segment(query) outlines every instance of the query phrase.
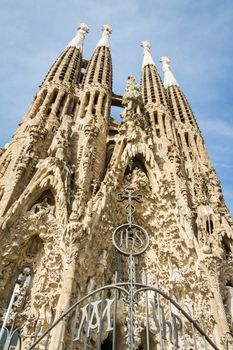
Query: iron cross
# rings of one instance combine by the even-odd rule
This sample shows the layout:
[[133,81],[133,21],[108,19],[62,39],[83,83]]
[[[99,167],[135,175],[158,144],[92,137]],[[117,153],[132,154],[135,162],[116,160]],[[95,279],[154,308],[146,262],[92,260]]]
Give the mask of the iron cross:
[[128,204],[127,204],[126,208],[128,223],[130,226],[132,223],[132,215],[135,209],[133,205],[132,206],[132,201],[134,200],[138,202],[142,202],[143,200],[143,196],[141,195],[136,195],[132,193],[134,193],[134,189],[129,187],[124,190],[124,192],[122,192],[118,193],[117,198],[118,201],[123,202],[124,200],[128,200]]

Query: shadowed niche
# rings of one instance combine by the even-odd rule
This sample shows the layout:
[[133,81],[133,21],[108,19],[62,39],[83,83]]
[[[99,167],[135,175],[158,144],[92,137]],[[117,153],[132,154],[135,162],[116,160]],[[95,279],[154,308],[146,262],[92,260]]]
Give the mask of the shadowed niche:
[[55,199],[53,194],[51,190],[49,189],[48,189],[42,193],[35,202],[31,205],[29,210],[33,210],[35,213],[39,211],[42,205],[44,207],[50,206],[54,206],[55,204]]
[[139,155],[138,154],[135,158],[131,159],[125,171],[125,173],[124,175],[126,176],[131,173],[134,171],[132,170],[138,169],[145,173],[145,174],[148,178],[147,173],[142,157]]
[[104,340],[104,341],[101,345],[101,350],[112,350],[112,342],[109,338],[108,336],[108,338]]
[[115,145],[115,141],[113,140],[112,140],[108,142],[107,146],[106,161],[106,166],[104,167],[108,168],[107,167],[110,162],[114,149]]

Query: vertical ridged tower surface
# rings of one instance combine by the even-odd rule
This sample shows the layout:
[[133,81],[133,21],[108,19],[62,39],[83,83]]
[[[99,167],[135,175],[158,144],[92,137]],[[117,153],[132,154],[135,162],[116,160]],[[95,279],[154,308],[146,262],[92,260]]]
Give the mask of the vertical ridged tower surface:
[[[51,324],[79,298],[102,285],[113,283],[115,270],[127,275],[126,261],[118,257],[111,240],[113,229],[126,221],[125,204],[116,201],[117,194],[128,187],[143,195],[144,202],[135,204],[134,222],[147,230],[150,244],[143,256],[136,260],[137,269],[146,271],[149,285],[156,286],[159,278],[159,285],[162,290],[193,311],[193,318],[200,324],[216,343],[219,349],[231,348],[233,312],[233,239],[232,220],[223,198],[221,187],[211,163],[198,125],[185,95],[171,72],[169,59],[165,55],[161,58],[164,80],[162,81],[151,55],[149,42],[143,41],[143,59],[140,87],[136,85],[134,78],[129,76],[125,92],[121,102],[124,109],[121,123],[111,118],[111,107],[114,103],[114,94],[112,90],[112,62],[109,38],[112,31],[110,26],[104,24],[102,36],[88,62],[82,56],[84,36],[90,30],[86,24],[80,24],[76,35],[56,60],[46,76],[16,132],[8,146],[0,150],[0,241],[2,256],[0,267],[1,320],[6,319],[6,312],[18,276],[26,267],[30,269],[30,279],[23,279],[5,326],[9,329],[13,325],[18,328],[24,349],[29,349],[35,339],[46,331]],[[85,348],[71,341],[76,331],[71,318],[57,325],[46,340],[46,347],[36,347],[50,350],[81,349]],[[117,350],[128,349],[125,339],[124,313],[117,320]],[[145,342],[145,323],[142,316],[134,349],[147,349]],[[92,335],[91,348],[109,349],[103,345],[109,334],[103,332],[100,341]],[[152,349],[162,349],[155,333],[151,335]],[[174,349],[165,340],[163,349]],[[199,344],[196,349],[204,349]]]

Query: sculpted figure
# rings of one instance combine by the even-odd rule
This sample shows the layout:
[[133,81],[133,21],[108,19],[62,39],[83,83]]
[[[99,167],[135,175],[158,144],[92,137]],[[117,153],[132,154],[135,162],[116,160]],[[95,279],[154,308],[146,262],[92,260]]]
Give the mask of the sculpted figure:
[[60,127],[59,127],[50,147],[48,151],[48,154],[57,158],[61,160],[65,160],[66,156],[67,149],[69,145],[69,140],[71,132],[71,124],[72,120],[70,116],[66,115],[65,115],[62,120]]
[[126,108],[126,112],[128,110],[136,110],[140,112],[138,109],[138,107],[142,105],[143,103],[140,87],[136,84],[135,79],[133,76],[129,76],[127,81],[125,91],[122,102],[123,106],[127,107]]

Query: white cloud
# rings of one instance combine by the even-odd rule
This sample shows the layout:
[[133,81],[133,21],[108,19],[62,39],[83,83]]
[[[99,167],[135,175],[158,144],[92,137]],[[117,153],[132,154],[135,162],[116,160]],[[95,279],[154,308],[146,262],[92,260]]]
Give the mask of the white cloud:
[[221,119],[207,118],[203,118],[202,122],[199,124],[201,124],[201,128],[205,133],[212,134],[216,135],[216,137],[221,136],[227,137],[229,138],[233,138],[233,125],[226,121]]

